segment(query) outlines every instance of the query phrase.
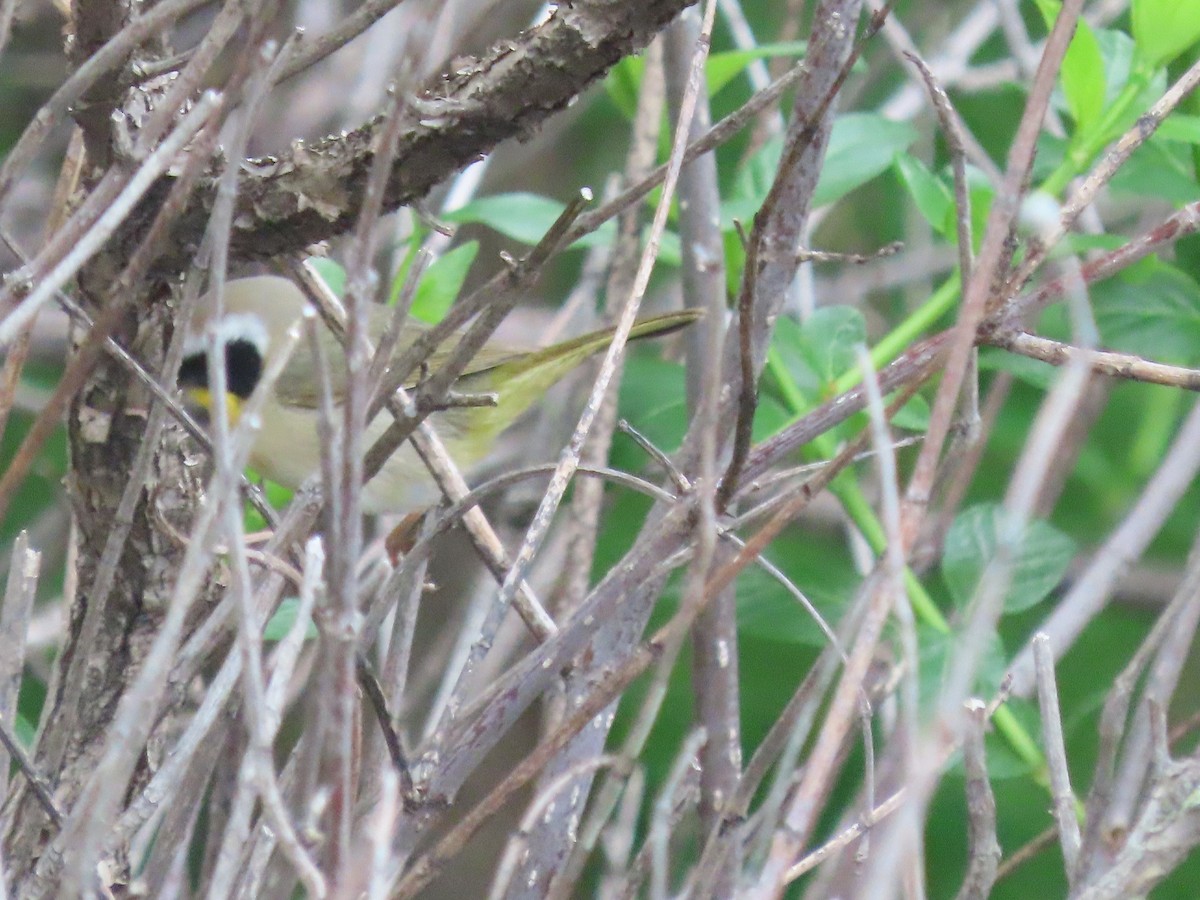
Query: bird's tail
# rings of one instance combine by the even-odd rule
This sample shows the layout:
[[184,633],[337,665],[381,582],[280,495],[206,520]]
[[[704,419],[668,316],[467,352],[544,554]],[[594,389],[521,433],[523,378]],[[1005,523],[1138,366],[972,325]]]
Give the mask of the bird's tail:
[[[497,390],[499,394],[497,407],[477,409],[478,423],[473,428],[485,429],[489,427],[497,433],[510,425],[552,386],[589,357],[603,351],[611,344],[615,329],[605,328],[530,353],[522,354],[460,380],[457,389],[465,392]],[[630,332],[630,341],[667,335],[689,325],[704,315],[700,310],[686,310],[648,317],[635,322]],[[481,416],[487,410],[491,416]]]

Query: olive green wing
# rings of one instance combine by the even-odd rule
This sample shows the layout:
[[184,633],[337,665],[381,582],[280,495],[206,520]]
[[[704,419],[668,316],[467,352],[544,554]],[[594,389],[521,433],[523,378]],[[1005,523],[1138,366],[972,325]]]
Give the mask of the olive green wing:
[[[546,389],[587,357],[604,349],[612,341],[612,329],[604,329],[535,351],[521,351],[491,343],[482,348],[465,368],[455,387],[468,393],[492,391],[501,385],[505,387],[496,416],[497,424],[504,427],[540,396]],[[311,409],[319,407],[320,395],[317,389],[317,370],[309,344],[303,341],[287,364],[276,388],[277,399],[285,405]],[[643,319],[634,324],[629,339],[634,340],[668,334],[695,321],[701,315],[695,311],[682,311]],[[345,363],[341,346],[330,332],[322,330],[320,337],[322,352],[326,359],[333,399],[336,405],[345,395]],[[434,373],[443,366],[461,336],[461,332],[450,335],[428,358],[423,371]],[[429,327],[411,319],[405,326],[392,359],[399,358]],[[381,335],[390,311],[382,306],[373,315],[372,334]],[[425,375],[419,371],[405,386],[410,388]]]
[[[320,393],[318,387],[318,369],[310,340],[302,337],[287,362],[275,386],[275,398],[284,406],[316,410],[320,404]],[[318,337],[334,403],[340,403],[345,394],[345,356],[340,344],[327,329],[321,328]]]
[[[275,393],[277,400],[285,406],[307,409],[319,408],[318,370],[309,340],[302,340],[295,349],[276,384]],[[341,403],[346,391],[345,357],[341,344],[329,330],[322,328],[319,335],[321,354],[325,360],[334,405]],[[481,349],[467,366],[463,374],[469,375],[494,368],[523,355],[511,349],[490,345]],[[430,327],[411,319],[405,325],[392,359],[398,359]],[[424,368],[428,372],[436,372],[444,363],[462,335],[457,332],[448,337],[430,356]],[[372,335],[381,335],[390,310],[382,309],[383,315],[373,315]],[[411,388],[425,376],[419,369],[404,385]]]

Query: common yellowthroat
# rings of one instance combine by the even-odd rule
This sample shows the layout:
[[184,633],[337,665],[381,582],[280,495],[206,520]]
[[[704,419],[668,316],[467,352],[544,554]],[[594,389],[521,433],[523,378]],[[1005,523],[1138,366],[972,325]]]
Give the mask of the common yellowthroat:
[[[554,384],[590,356],[604,350],[612,342],[613,330],[605,329],[534,351],[520,351],[489,341],[453,385],[456,392],[467,394],[495,393],[496,406],[456,407],[433,413],[429,418],[458,465],[468,469],[488,455],[499,435]],[[267,353],[302,316],[307,302],[301,290],[290,280],[270,275],[233,280],[225,288],[223,317],[214,330],[225,339],[225,371],[228,413],[233,419],[259,382]],[[262,421],[249,457],[251,466],[269,479],[294,489],[319,468],[321,449],[318,434],[318,375],[310,348],[303,340],[292,354],[263,409]],[[429,506],[438,499],[432,478],[410,445],[399,448],[364,488],[360,503],[365,514],[408,513]],[[177,380],[191,400],[211,413],[205,346],[194,340],[187,351]],[[646,318],[633,325],[631,340],[663,335],[688,325],[700,316],[693,310]],[[335,406],[344,392],[344,353],[332,332],[321,329]],[[396,359],[428,326],[411,319],[405,324],[392,359]],[[375,343],[385,331],[392,310],[380,306],[372,308],[368,328]],[[393,420],[385,411],[368,424],[365,443],[370,446]],[[437,348],[426,363],[436,372],[453,346]]]

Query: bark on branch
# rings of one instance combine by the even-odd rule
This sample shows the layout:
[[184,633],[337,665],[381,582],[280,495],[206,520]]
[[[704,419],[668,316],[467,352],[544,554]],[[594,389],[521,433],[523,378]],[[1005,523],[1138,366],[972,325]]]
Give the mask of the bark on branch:
[[[651,0],[637,3],[591,0],[558,6],[543,24],[495,46],[484,57],[455,60],[450,69],[430,81],[406,107],[409,120],[401,136],[382,205],[389,211],[422,198],[439,183],[489,152],[505,139],[525,139],[548,118],[565,107],[620,59],[641,49],[692,0]],[[230,243],[233,256],[261,260],[289,253],[348,231],[355,221],[383,122],[378,116],[351,131],[314,142],[296,144],[287,155],[246,161]],[[198,246],[215,198],[216,175],[178,220],[172,254],[160,261],[164,271],[179,271]],[[147,223],[170,184],[164,178],[129,226],[136,231]]]

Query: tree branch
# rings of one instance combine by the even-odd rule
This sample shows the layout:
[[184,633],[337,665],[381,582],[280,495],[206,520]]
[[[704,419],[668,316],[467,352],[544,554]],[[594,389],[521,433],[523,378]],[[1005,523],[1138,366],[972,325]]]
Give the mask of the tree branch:
[[[620,59],[641,49],[692,0],[653,0],[637,3],[605,3],[592,0],[559,6],[545,22],[514,39],[498,42],[484,57],[457,61],[452,69],[427,82],[400,136],[381,206],[388,212],[422,197],[443,180],[488,153],[504,140],[528,137],[548,118],[562,109]],[[230,252],[245,259],[265,259],[296,251],[350,230],[356,221],[380,134],[387,124],[377,117],[346,133],[296,145],[284,157],[247,160],[240,186]],[[193,257],[210,212],[215,190],[215,179],[178,220],[173,251],[160,261],[164,271],[178,271],[182,261]],[[135,232],[145,225],[169,184],[164,178],[128,225]]]

